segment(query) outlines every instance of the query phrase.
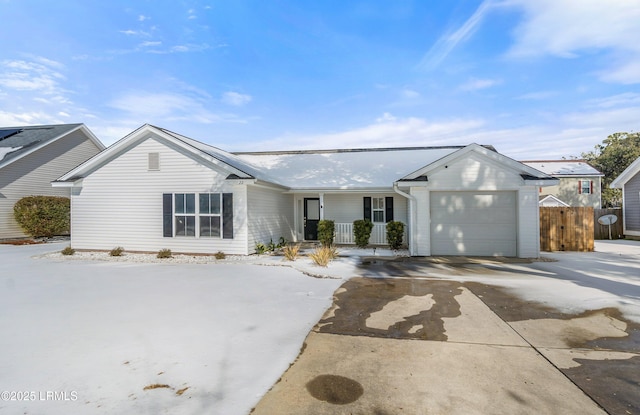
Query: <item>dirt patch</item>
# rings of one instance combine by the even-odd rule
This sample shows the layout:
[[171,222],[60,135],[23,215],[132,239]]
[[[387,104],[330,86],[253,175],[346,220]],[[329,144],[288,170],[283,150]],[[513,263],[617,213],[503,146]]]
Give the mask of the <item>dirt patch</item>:
[[39,241],[28,239],[24,239],[26,240],[8,240],[0,241],[0,244],[20,246],[24,245],[43,244],[47,242],[45,241]]
[[143,390],[149,390],[165,388],[171,388],[169,385],[165,384],[152,384],[144,387]]

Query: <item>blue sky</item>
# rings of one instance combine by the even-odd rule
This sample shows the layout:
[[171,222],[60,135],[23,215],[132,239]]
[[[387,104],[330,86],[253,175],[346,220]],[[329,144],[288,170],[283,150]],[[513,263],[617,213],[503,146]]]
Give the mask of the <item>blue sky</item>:
[[640,131],[640,0],[466,0],[308,1],[298,0],[70,1],[0,0],[3,29],[0,33],[0,126],[84,122],[107,146],[147,122],[230,151],[458,145],[474,142],[493,145],[503,154],[518,159],[577,157],[616,131]]

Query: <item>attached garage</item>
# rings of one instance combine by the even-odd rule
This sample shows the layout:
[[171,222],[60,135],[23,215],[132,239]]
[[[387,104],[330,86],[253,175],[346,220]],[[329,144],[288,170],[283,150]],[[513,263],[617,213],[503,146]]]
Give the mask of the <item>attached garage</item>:
[[502,256],[517,257],[517,192],[513,191],[484,192],[472,191],[435,191],[430,194],[430,211],[431,223],[430,228],[432,245],[431,250],[432,255]]

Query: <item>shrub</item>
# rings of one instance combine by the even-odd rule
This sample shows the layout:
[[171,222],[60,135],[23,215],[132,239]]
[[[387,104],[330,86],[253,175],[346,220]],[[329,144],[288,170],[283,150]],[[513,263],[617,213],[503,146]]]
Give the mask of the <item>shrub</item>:
[[19,200],[14,206],[14,217],[18,223],[26,233],[33,237],[50,237],[56,235],[69,234],[70,226],[70,199],[65,197],[45,196],[28,196]]
[[218,251],[218,252],[214,254],[215,259],[220,260],[224,259],[226,258],[226,254],[224,252],[220,251]]
[[74,249],[70,246],[66,246],[61,252],[61,254],[67,256],[76,254],[75,253],[75,249]]
[[289,242],[283,237],[281,236],[278,243],[277,248],[283,248],[287,246]]
[[297,245],[288,245],[283,248],[283,252],[286,259],[290,261],[294,261],[298,256],[299,255],[300,245],[296,244]]
[[110,256],[118,257],[121,256],[124,251],[124,248],[122,247],[115,247],[117,248],[113,248],[109,253]]
[[404,223],[397,221],[391,221],[386,224],[387,236],[387,240],[389,245],[391,249],[397,250],[402,246],[404,231]]
[[323,247],[318,248],[313,252],[308,255],[314,262],[316,264],[320,266],[326,267],[331,260],[337,257],[337,250],[333,247],[325,246],[321,246]]
[[356,246],[363,248],[368,245],[371,233],[374,226],[370,220],[366,219],[361,219],[353,222],[353,228]]
[[267,251],[267,247],[263,244],[261,243],[257,243],[255,247],[255,250],[257,254],[262,254],[266,252]]
[[328,247],[332,245],[334,240],[335,232],[335,224],[333,220],[320,220],[318,223],[318,239],[323,247]]
[[157,258],[164,259],[168,258],[172,258],[172,253],[170,249],[162,249],[158,252],[157,257]]

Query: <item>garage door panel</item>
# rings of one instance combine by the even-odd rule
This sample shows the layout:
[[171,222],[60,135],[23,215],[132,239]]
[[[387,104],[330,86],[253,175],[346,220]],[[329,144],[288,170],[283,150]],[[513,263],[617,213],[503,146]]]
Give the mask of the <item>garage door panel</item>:
[[439,255],[516,256],[517,231],[516,198],[516,192],[431,192],[431,250],[433,255]]

